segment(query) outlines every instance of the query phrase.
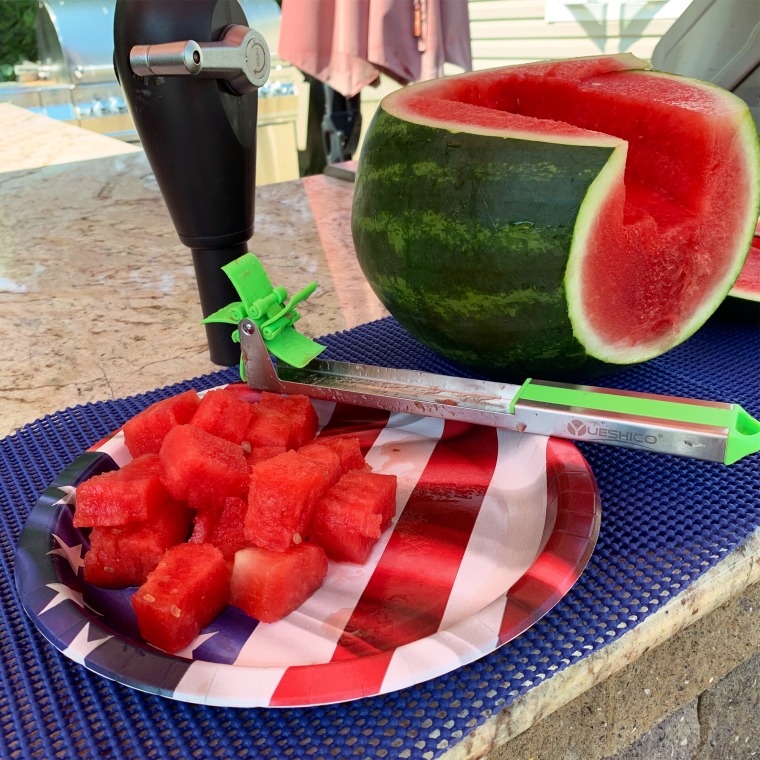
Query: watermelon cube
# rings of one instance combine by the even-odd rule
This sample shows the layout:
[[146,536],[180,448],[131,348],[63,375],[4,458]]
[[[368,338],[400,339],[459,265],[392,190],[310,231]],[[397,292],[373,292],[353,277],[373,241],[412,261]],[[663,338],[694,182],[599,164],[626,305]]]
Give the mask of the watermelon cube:
[[208,544],[183,543],[170,548],[164,555],[145,581],[132,596],[132,603],[141,635],[150,643],[167,652],[174,653],[188,646],[198,635],[229,603],[230,574],[222,553],[215,547]]
[[232,574],[230,602],[261,622],[270,623],[285,617],[296,609],[322,585],[328,569],[328,561],[324,551],[314,544],[303,543],[279,553],[258,547],[242,549],[235,554]]
[[339,457],[343,474],[353,469],[371,469],[364,458],[361,448],[360,439],[354,436],[337,435],[316,438],[313,443],[333,450]]
[[323,547],[328,557],[337,561],[347,561],[361,564],[365,562],[384,529],[389,525],[395,514],[397,479],[395,475],[387,475],[361,470],[351,470],[338,481],[320,500],[314,508],[310,533],[311,541]]
[[265,407],[260,403],[252,405],[252,415],[243,439],[253,453],[259,448],[266,447],[280,447],[283,451],[287,450],[291,435],[291,428],[290,421],[286,413],[282,410],[270,407]]
[[329,484],[324,468],[291,449],[285,453],[258,463],[252,467],[245,527],[246,538],[257,546],[281,552],[306,538],[306,532],[310,523],[312,510],[316,502],[327,489]]
[[315,437],[319,422],[318,417],[308,397],[299,394],[288,396],[284,396],[264,391],[261,397],[260,405],[266,408],[275,409],[285,413],[290,423],[290,435],[287,447],[296,449],[310,441]]
[[122,588],[141,585],[169,548],[186,540],[192,519],[192,513],[185,504],[170,499],[161,509],[160,513],[149,520],[120,527],[93,527],[90,536],[90,547],[84,558],[84,580],[93,585],[105,588]]
[[298,453],[314,462],[323,468],[329,486],[334,485],[344,473],[340,457],[336,451],[330,447],[317,445],[314,442],[298,448]]
[[145,521],[156,515],[168,498],[168,493],[161,480],[162,469],[158,454],[146,454],[133,460],[120,469],[100,474],[80,484],[76,491],[76,501],[73,523],[74,527],[121,526],[133,522]]
[[287,448],[281,445],[273,445],[269,446],[265,445],[253,448],[248,457],[249,464],[253,465],[261,461],[272,458],[286,452]]
[[199,513],[196,517],[192,534],[189,541],[195,543],[208,543],[217,547],[227,560],[231,559],[238,550],[248,547],[251,543],[245,536],[244,524],[248,506],[247,502],[237,497],[228,497],[225,502],[221,512],[206,511]]
[[239,445],[243,439],[251,417],[253,406],[236,394],[223,388],[218,388],[209,391],[204,395],[190,422],[195,426],[201,428],[207,432],[230,441]]
[[227,440],[211,434],[193,425],[178,425],[169,432],[161,448],[160,458],[163,469],[163,482],[173,498],[186,501],[193,509],[221,509],[227,496],[243,496],[247,492],[249,476],[248,463],[241,447]]
[[189,422],[198,407],[200,400],[195,390],[190,390],[167,399],[156,402],[125,423],[122,429],[124,436],[125,445],[134,459],[149,452],[157,455],[165,437],[174,426]]

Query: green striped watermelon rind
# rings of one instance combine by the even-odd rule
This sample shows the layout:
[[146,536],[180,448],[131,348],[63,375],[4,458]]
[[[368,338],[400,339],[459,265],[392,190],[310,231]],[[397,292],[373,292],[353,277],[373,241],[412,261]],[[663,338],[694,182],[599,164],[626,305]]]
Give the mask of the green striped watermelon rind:
[[[520,130],[510,132],[443,121],[405,112],[396,92],[383,101],[366,136],[357,177],[351,226],[358,258],[367,279],[385,306],[408,331],[437,352],[462,365],[507,379],[527,375],[568,378],[620,365],[645,361],[682,342],[704,322],[725,297],[740,270],[755,224],[739,235],[730,270],[707,293],[701,305],[668,345],[657,344],[632,353],[607,345],[595,335],[578,304],[579,283],[589,231],[610,189],[622,179],[628,145],[621,139],[573,127],[565,134],[542,135]],[[749,110],[728,92],[699,83],[728,99],[737,113],[740,138],[751,163],[757,167],[760,148]],[[564,187],[541,217],[539,204],[531,208],[531,199],[562,174]],[[482,191],[493,214],[490,231],[461,189],[467,187]],[[632,56],[614,56],[614,67],[642,69],[647,65]],[[747,201],[756,211],[760,200],[760,181],[755,181]],[[520,164],[519,154],[532,151],[540,160]],[[398,92],[422,91],[437,84],[426,82]],[[506,149],[519,155],[507,164],[498,155]],[[500,183],[500,195],[488,191],[488,183]],[[511,249],[519,248],[526,259],[518,262]],[[510,214],[493,204],[508,204],[514,202]],[[423,203],[415,194],[415,186],[425,189]],[[484,267],[478,257],[488,250],[488,266]],[[565,155],[569,164],[558,168],[557,159]],[[646,76],[670,76],[646,70]],[[522,228],[521,217],[532,220]],[[519,169],[510,177],[510,165]],[[503,225],[502,219],[518,220]]]

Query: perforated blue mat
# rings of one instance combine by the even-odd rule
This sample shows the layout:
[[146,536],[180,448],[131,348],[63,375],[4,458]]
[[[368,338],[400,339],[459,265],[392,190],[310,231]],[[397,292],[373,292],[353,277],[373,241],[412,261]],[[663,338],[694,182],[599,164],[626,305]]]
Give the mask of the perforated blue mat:
[[[203,388],[238,379],[233,369],[128,399],[75,407],[37,421],[0,442],[2,482],[0,677],[0,758],[142,757],[157,758],[219,757],[304,758],[435,758],[532,687],[629,631],[743,542],[760,526],[760,455],[754,455],[731,467],[601,446],[581,446],[597,478],[602,498],[602,526],[596,550],[580,582],[545,618],[516,640],[469,666],[402,692],[341,705],[299,709],[226,709],[187,704],[138,692],[96,675],[66,658],[44,639],[22,610],[13,581],[14,551],[21,529],[40,492],[80,453],[151,402],[188,387]],[[719,315],[682,346],[646,365],[622,371],[595,383],[612,387],[740,403],[752,416],[760,416],[760,332],[755,311],[741,322]],[[328,358],[463,374],[413,341],[391,318],[323,338]]]

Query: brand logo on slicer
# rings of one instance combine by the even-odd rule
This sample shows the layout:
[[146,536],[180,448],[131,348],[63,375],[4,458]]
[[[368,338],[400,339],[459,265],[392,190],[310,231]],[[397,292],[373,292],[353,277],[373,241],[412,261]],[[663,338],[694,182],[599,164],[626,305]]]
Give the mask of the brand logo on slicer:
[[570,434],[574,436],[583,436],[587,434],[588,430],[587,426],[582,421],[578,420],[572,420],[567,424],[567,429]]
[[633,430],[621,430],[613,428],[607,428],[591,423],[585,423],[581,420],[573,419],[567,425],[566,430],[572,437],[581,438],[590,438],[623,444],[652,445],[657,444],[658,436]]

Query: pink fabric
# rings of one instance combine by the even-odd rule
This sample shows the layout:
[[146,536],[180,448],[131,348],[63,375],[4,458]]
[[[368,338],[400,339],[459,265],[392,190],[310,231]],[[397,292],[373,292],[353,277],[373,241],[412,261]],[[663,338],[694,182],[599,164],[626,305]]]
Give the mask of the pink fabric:
[[[442,76],[444,62],[450,62],[469,71],[472,67],[467,0],[283,0],[278,49],[279,56],[347,97],[357,94],[362,88],[375,82],[381,72],[404,84]],[[419,36],[415,36],[415,7],[419,13]]]

